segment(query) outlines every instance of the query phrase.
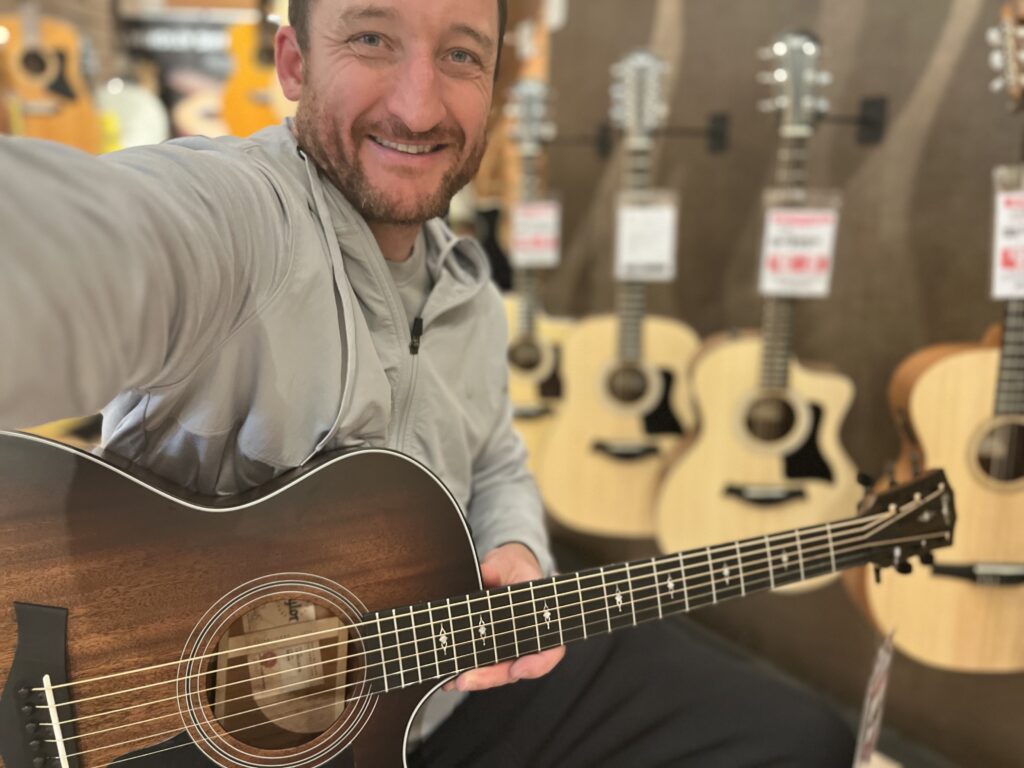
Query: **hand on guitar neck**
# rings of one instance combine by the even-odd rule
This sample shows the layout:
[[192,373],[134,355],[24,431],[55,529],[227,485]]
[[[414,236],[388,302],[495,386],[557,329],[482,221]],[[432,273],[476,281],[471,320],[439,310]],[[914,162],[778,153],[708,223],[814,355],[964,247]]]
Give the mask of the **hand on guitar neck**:
[[[561,661],[565,653],[565,647],[558,647],[510,661],[464,673],[442,687],[447,691],[476,691],[497,687],[525,679],[535,679],[547,674]],[[537,559],[529,548],[519,543],[511,543],[493,549],[481,562],[481,574],[484,587],[493,588],[526,582],[541,578],[543,574]]]

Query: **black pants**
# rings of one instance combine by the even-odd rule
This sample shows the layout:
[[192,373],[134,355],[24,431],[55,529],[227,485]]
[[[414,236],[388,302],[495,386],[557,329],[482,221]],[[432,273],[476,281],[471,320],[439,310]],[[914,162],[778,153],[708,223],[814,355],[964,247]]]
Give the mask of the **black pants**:
[[562,663],[548,677],[472,694],[409,759],[411,766],[560,767],[621,766],[625,768],[652,766],[801,766],[849,768],[854,747],[852,731],[820,699],[787,684],[750,661],[719,648],[688,623],[672,620],[628,630],[570,646]]

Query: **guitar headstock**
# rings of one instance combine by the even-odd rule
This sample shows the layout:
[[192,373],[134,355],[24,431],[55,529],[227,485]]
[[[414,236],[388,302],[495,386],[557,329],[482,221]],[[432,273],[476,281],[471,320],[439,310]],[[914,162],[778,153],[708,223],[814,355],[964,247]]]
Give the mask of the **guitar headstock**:
[[991,48],[989,59],[990,66],[999,74],[990,82],[990,90],[994,93],[1005,91],[1011,109],[1018,110],[1024,107],[1024,2],[1007,2],[1001,7],[999,25],[987,30],[986,38]]
[[611,67],[613,83],[610,89],[612,104],[610,115],[613,125],[624,131],[628,148],[635,150],[650,149],[652,135],[664,126],[669,110],[663,91],[663,79],[668,69],[667,64],[656,55],[648,51],[635,51]]
[[512,141],[518,145],[521,154],[525,156],[535,156],[540,154],[542,145],[554,140],[557,130],[548,113],[549,95],[549,88],[543,81],[532,79],[522,79],[510,91],[509,100],[505,108],[505,113],[513,123],[509,135]]
[[760,57],[771,65],[771,69],[761,72],[758,76],[759,81],[770,86],[774,95],[759,104],[763,112],[778,112],[780,116],[780,136],[784,138],[807,138],[811,135],[818,120],[830,110],[829,101],[818,95],[818,88],[831,84],[832,78],[830,73],[819,68],[822,46],[815,36],[805,32],[791,32],[782,35],[773,42],[771,46],[760,51]]
[[953,493],[942,470],[934,470],[924,473],[913,481],[867,497],[862,506],[862,514],[868,517],[874,516],[876,521],[863,536],[863,543],[870,553],[870,560],[880,566],[894,566],[901,570],[908,569],[907,559],[915,556],[930,563],[932,550],[951,545],[956,516]]

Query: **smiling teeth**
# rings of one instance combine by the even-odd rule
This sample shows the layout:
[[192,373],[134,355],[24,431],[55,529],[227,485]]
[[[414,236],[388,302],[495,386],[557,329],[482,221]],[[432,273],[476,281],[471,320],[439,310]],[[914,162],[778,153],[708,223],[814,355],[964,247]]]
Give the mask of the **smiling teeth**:
[[395,143],[374,137],[375,141],[384,147],[408,154],[415,155],[419,155],[428,153],[434,151],[435,146],[431,145],[422,145],[420,146]]

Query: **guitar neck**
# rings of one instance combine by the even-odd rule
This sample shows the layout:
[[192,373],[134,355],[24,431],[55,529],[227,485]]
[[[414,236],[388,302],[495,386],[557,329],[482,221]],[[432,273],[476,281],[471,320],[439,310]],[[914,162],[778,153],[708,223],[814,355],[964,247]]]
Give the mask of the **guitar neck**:
[[448,676],[485,666],[711,605],[868,563],[873,545],[866,542],[872,529],[887,515],[879,514],[683,552],[668,556],[623,563],[366,615],[362,621],[370,631],[364,640],[371,678],[382,692]]
[[[533,339],[536,335],[536,317],[539,304],[536,272],[528,269],[516,269],[513,276],[515,289],[520,298],[518,313],[518,337]],[[541,198],[541,184],[539,167],[540,157],[539,148],[534,149],[524,146],[520,150],[521,183],[520,200],[525,203],[535,202]]]
[[[631,282],[619,283],[617,294],[617,312],[619,319],[618,352],[620,363],[639,363],[643,358],[643,322],[646,312],[647,289],[645,283]],[[652,188],[651,147],[651,140],[645,137],[626,141],[626,164],[623,185],[627,191],[642,191]]]
[[[762,332],[763,344],[761,366],[761,389],[785,389],[788,385],[789,362],[792,352],[796,301],[792,299],[772,297],[765,300],[762,318]],[[807,185],[807,138],[782,136],[778,145],[774,181],[776,187],[785,190],[792,199],[797,200],[805,193]]]
[[1024,415],[1024,300],[1008,301],[1005,318],[996,400],[996,415]]

